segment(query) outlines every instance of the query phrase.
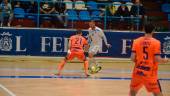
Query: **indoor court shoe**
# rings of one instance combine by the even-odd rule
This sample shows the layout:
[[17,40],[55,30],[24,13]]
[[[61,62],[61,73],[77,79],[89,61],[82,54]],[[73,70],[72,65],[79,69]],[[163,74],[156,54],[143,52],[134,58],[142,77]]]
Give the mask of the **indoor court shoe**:
[[97,73],[103,68],[101,66],[97,66],[95,74],[96,73]]
[[55,73],[51,75],[55,76],[61,76],[61,74],[59,73]]
[[85,75],[86,79],[87,78],[91,76],[88,74]]

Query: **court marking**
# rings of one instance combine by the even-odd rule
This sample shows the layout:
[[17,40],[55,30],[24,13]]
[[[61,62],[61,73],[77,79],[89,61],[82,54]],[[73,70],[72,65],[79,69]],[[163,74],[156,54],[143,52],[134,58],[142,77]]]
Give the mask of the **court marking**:
[[[56,70],[52,70],[45,68],[40,68],[42,69],[36,68],[28,68],[30,69],[26,68],[0,68],[0,71],[8,71],[23,72],[41,72],[39,71],[48,72],[52,72]],[[133,72],[130,70],[118,70],[108,69],[106,70],[102,70],[101,73],[111,73],[109,74],[114,73],[126,73],[130,74]],[[71,69],[73,70],[63,70],[63,72],[70,73],[71,72],[75,73],[80,72],[82,72],[82,70],[77,70]],[[158,74],[170,74],[170,72],[168,71],[158,71]]]
[[0,88],[1,88],[9,94],[9,96],[16,96],[14,93],[1,84],[0,83]]
[[[54,78],[69,79],[92,79],[96,80],[94,79],[101,80],[131,80],[131,78],[125,77],[91,77],[77,76],[0,76],[0,78],[7,78],[5,79],[10,78],[20,78],[21,79],[26,78],[30,79],[37,78],[35,79],[42,78],[42,79],[45,78],[43,79],[48,78]],[[161,78],[158,80],[165,81],[170,81],[170,78]]]

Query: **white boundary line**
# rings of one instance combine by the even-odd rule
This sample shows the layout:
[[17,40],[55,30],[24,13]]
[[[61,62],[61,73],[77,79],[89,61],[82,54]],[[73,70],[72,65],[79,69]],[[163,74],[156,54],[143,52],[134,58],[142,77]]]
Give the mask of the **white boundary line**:
[[0,88],[1,88],[9,94],[9,96],[16,96],[16,95],[4,86],[1,84],[0,83]]

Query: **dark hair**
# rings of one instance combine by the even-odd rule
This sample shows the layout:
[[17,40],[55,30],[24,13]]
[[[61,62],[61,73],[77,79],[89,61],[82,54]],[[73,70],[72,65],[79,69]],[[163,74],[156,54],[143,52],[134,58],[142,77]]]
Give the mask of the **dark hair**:
[[149,23],[148,23],[144,25],[145,33],[149,33],[149,34],[153,32],[154,28],[155,28],[153,24]]
[[81,29],[77,29],[76,32],[76,34],[82,34],[82,30]]
[[96,21],[92,19],[91,21],[90,19],[90,22],[94,22]]

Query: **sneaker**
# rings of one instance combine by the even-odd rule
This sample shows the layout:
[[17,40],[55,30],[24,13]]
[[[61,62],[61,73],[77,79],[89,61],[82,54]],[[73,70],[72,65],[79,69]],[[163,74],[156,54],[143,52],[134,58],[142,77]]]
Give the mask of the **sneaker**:
[[51,75],[55,76],[61,76],[61,74],[59,73],[55,73]]
[[95,74],[96,73],[97,73],[103,68],[101,66],[97,66]]
[[91,76],[88,74],[85,75],[86,78]]

